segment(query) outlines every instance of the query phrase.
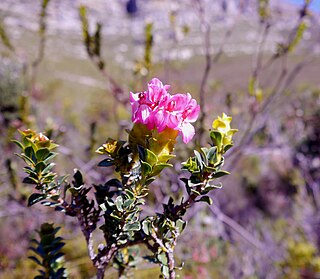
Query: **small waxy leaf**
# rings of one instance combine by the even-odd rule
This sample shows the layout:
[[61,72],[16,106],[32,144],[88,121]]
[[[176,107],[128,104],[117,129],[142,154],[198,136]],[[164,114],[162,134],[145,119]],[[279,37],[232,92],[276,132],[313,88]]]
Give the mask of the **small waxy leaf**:
[[145,149],[146,155],[145,160],[152,166],[157,163],[158,159],[156,155],[151,150],[147,149]]
[[234,144],[229,144],[225,146],[224,147],[224,153],[228,151],[233,145]]
[[135,222],[135,223],[124,224],[126,225],[122,228],[126,231],[139,231],[141,228],[141,226],[139,222]]
[[45,173],[51,170],[55,165],[55,163],[51,163],[49,164],[43,169],[43,173]]
[[165,167],[172,167],[172,165],[171,164],[163,163],[159,163],[161,164],[157,164],[153,167],[152,174],[154,176],[158,175]]
[[214,159],[216,158],[217,147],[215,146],[213,147],[211,147],[207,153],[206,155],[209,162],[212,164],[214,163]]
[[170,154],[162,154],[164,155],[159,155],[158,157],[158,161],[161,162],[166,162],[175,157],[177,156]]
[[143,146],[138,145],[138,151],[140,160],[145,161],[146,159],[146,153],[145,148],[141,147]]
[[148,178],[145,182],[145,184],[146,186],[153,182],[156,178],[154,177],[150,177],[152,178]]
[[135,196],[133,192],[128,189],[125,189],[125,191],[127,195],[130,199],[133,199]]
[[144,220],[142,223],[142,229],[145,234],[148,235],[150,234],[150,229],[149,231],[150,227],[150,223],[149,220]]
[[218,147],[220,147],[222,142],[222,134],[218,131],[214,131],[216,130],[210,132],[210,136],[214,144]]
[[136,200],[132,199],[128,199],[124,201],[123,206],[124,209],[129,209],[134,202]]
[[200,168],[201,170],[203,167],[203,160],[200,153],[198,151],[194,150],[194,153],[198,163],[198,165]]
[[31,206],[38,202],[43,200],[46,199],[47,194],[46,196],[46,194],[34,193],[29,197],[28,202],[28,206]]
[[123,210],[123,200],[122,196],[118,196],[115,201],[115,204],[118,211],[122,212]]
[[73,171],[75,172],[73,178],[74,178],[75,186],[78,187],[84,184],[82,175],[80,171],[76,169]]
[[145,176],[146,176],[152,172],[152,167],[149,163],[142,161],[141,160],[142,172]]
[[99,205],[102,210],[103,211],[107,211],[107,209],[104,203],[103,203]]
[[16,144],[17,146],[23,150],[24,149],[24,145],[20,142],[16,140],[12,140],[12,142]]
[[33,162],[37,162],[36,161],[34,150],[31,146],[27,146],[29,147],[26,147],[24,151],[25,155],[26,156],[32,160]]
[[34,166],[35,164],[33,160],[32,160],[24,154],[23,153],[21,154],[14,154],[16,155],[25,161],[25,163],[31,166]]
[[168,264],[168,260],[166,255],[165,253],[161,253],[157,255],[157,258],[161,264],[166,265]]
[[47,156],[45,160],[42,161],[47,164],[47,163],[55,157],[57,156],[57,153],[53,152],[50,152],[48,156]]
[[213,176],[212,174],[212,178],[217,178],[227,175],[231,174],[230,173],[226,171],[221,170],[221,171],[216,172]]
[[198,202],[205,202],[209,205],[212,205],[213,201],[212,203],[212,199],[208,196],[203,196],[199,199],[195,201]]
[[215,189],[221,189],[222,188],[222,184],[220,183],[217,184],[219,185],[210,184],[205,187],[205,190],[209,191]]
[[38,161],[44,161],[50,153],[50,150],[47,148],[41,148],[36,151],[36,155],[35,155]]
[[109,167],[114,165],[114,160],[110,158],[107,158],[98,163],[98,166],[101,167]]
[[198,196],[200,195],[200,192],[199,192],[192,188],[190,188],[190,191]]
[[163,274],[164,278],[169,278],[169,267],[165,265],[164,264],[161,268],[161,273]]
[[182,233],[182,232],[185,228],[187,224],[186,221],[182,220],[183,219],[178,219],[175,223],[175,224],[178,229],[180,234]]
[[41,265],[42,265],[38,258],[37,258],[34,256],[29,256],[28,258],[35,262],[36,264]]
[[29,177],[25,177],[22,182],[26,184],[37,184],[37,182]]
[[46,164],[42,162],[38,162],[40,163],[37,163],[35,167],[35,171],[38,173],[40,173],[46,168]]

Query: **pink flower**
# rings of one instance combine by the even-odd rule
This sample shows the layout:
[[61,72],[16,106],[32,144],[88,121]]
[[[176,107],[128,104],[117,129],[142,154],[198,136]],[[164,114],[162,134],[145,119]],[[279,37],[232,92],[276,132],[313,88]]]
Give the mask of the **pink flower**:
[[200,111],[200,107],[194,98],[193,100],[191,96],[188,92],[187,94],[177,94],[172,97],[168,103],[167,109],[170,113],[168,117],[168,122],[167,124],[169,128],[172,128],[180,131],[184,142],[187,143],[192,139],[195,133],[195,129],[190,123],[195,122],[198,116]]
[[182,136],[184,142],[187,143],[193,138],[195,131],[191,123],[195,122],[200,112],[200,108],[195,99],[193,99],[189,93],[185,94],[177,94],[172,96],[166,91],[171,87],[168,85],[164,85],[159,79],[155,78],[148,83],[148,91],[137,93],[130,93],[130,102],[132,106],[132,121],[135,123],[141,123],[146,125],[149,130],[157,129],[161,133],[166,127],[179,131]]

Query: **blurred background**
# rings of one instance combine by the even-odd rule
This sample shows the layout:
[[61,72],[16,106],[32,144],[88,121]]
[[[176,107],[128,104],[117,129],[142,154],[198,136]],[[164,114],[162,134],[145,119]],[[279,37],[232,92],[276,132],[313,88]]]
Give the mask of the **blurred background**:
[[[180,180],[180,162],[190,156],[196,144],[206,144],[213,119],[224,112],[233,117],[232,126],[240,131],[234,136],[235,146],[226,155],[225,169],[233,173],[222,180],[223,188],[213,193],[213,206],[197,205],[188,214],[188,226],[181,238],[176,252],[177,262],[185,262],[180,278],[320,278],[320,155],[320,1],[232,0],[128,0],[110,1],[100,0],[82,1],[44,0],[1,0],[0,6],[0,153],[0,278],[33,278],[37,270],[28,258],[30,241],[43,221],[53,222],[63,227],[62,234],[67,244],[64,249],[70,278],[93,278],[95,272],[88,257],[85,243],[75,221],[40,205],[27,209],[26,200],[32,191],[31,187],[21,183],[24,176],[21,163],[13,154],[19,150],[9,141],[18,137],[17,129],[32,128],[43,132],[60,144],[56,170],[62,176],[78,168],[84,173],[87,185],[103,183],[114,174],[96,167],[101,158],[93,152],[109,137],[127,139],[125,130],[131,127],[131,110],[128,104],[129,93],[145,90],[149,80],[155,76],[171,86],[171,93],[190,92],[200,103],[202,112],[197,124],[195,143],[177,145],[174,170],[168,170],[153,184],[145,208],[147,212],[157,212],[170,194],[177,200],[185,193]],[[141,260],[136,270],[132,271],[132,278],[157,278],[159,271]],[[105,277],[116,278],[111,269]]]

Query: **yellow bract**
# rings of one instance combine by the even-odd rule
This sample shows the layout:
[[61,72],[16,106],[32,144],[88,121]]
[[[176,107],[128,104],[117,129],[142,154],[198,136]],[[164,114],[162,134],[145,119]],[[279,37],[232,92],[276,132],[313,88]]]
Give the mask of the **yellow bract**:
[[212,126],[214,130],[216,130],[222,134],[222,143],[224,146],[232,144],[232,135],[238,131],[237,129],[232,129],[231,126],[232,117],[228,116],[224,113],[223,112],[221,118],[219,115],[218,117],[215,121],[214,119]]
[[112,139],[108,139],[108,141],[106,143],[102,145],[105,151],[110,154],[114,153],[117,147],[117,141]]
[[173,152],[176,141],[179,131],[173,129],[167,128],[160,133],[155,129],[151,131],[147,129],[146,125],[140,124],[135,124],[129,134],[129,143],[133,150],[136,150],[138,145],[151,151],[157,156],[159,161],[167,162],[170,157],[169,155]]

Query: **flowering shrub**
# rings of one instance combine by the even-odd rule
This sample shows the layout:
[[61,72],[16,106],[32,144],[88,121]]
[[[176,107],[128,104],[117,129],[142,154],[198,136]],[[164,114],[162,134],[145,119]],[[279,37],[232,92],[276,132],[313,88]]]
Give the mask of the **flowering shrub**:
[[[53,170],[52,159],[58,154],[53,151],[58,146],[45,136],[30,130],[21,132],[22,140],[14,142],[23,150],[19,155],[26,163],[25,171],[28,175],[23,181],[35,186],[35,191],[28,199],[29,206],[40,202],[77,219],[87,243],[89,256],[97,270],[97,278],[103,278],[106,269],[111,263],[118,269],[119,277],[123,275],[129,267],[134,266],[136,254],[131,247],[144,244],[150,253],[144,259],[160,265],[164,278],[175,278],[176,266],[174,256],[174,251],[178,238],[187,225],[183,217],[187,211],[194,203],[203,202],[212,203],[209,192],[222,186],[212,183],[215,179],[228,174],[222,167],[224,163],[224,154],[233,144],[232,137],[236,130],[230,127],[231,118],[224,114],[213,122],[213,128],[210,133],[211,143],[208,147],[203,147],[181,165],[189,174],[189,178],[182,178],[186,191],[186,197],[176,203],[170,196],[167,204],[163,204],[163,210],[154,215],[142,217],[142,207],[149,192],[148,185],[154,181],[164,168],[172,166],[168,161],[174,157],[173,152],[177,137],[180,133],[184,142],[188,143],[195,133],[192,123],[198,118],[200,107],[189,93],[172,95],[168,93],[169,87],[154,77],[148,85],[148,90],[140,93],[130,93],[133,127],[129,133],[128,142],[109,139],[96,151],[106,157],[97,165],[101,167],[114,167],[119,176],[111,179],[100,185],[94,185],[95,199],[93,200],[88,197],[91,187],[87,187],[79,170],[75,170],[72,183],[68,182],[66,176],[60,178]],[[98,229],[102,232],[104,239],[96,248],[92,233]]]

